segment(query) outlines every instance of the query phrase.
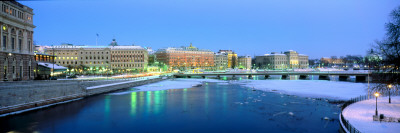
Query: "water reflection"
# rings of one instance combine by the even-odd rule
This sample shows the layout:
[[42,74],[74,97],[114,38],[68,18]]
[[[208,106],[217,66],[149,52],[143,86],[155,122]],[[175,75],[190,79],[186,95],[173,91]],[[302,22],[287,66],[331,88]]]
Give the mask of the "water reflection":
[[183,89],[182,101],[183,107],[183,111],[185,112],[189,111],[187,109],[187,101],[188,103],[187,98],[187,88]]
[[[340,111],[339,107],[330,104],[325,101],[320,101],[298,97],[260,91],[256,91],[234,84],[208,83],[201,87],[158,91],[136,92],[120,95],[99,95],[87,98],[83,100],[51,107],[46,109],[34,111],[6,118],[0,118],[0,124],[5,126],[0,127],[0,132],[16,131],[23,132],[30,132],[34,131],[45,132],[158,132],[266,132],[335,132],[339,129],[337,119],[337,114],[333,114]],[[324,117],[333,118],[333,121],[325,121],[320,119]]]
[[105,109],[105,114],[108,116],[110,112],[110,104],[111,98],[110,100],[110,95],[106,95],[108,96],[105,96],[104,101],[105,101],[104,105]]
[[136,104],[137,98],[136,94],[137,96],[137,92],[132,92],[131,95],[131,110],[130,114],[131,116],[135,116],[136,114],[136,110],[137,102]]
[[146,94],[146,108],[147,106],[146,113],[148,115],[150,115],[152,107],[152,91],[147,91],[145,92]]

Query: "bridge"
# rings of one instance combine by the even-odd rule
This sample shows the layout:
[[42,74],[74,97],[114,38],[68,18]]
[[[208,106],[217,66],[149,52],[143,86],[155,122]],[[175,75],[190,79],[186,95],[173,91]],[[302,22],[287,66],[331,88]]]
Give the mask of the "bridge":
[[207,76],[217,76],[215,77],[219,78],[222,76],[233,76],[231,77],[240,76],[248,76],[246,77],[251,78],[254,76],[264,76],[265,78],[266,79],[270,77],[270,75],[281,75],[282,79],[286,79],[291,75],[295,75],[299,76],[300,79],[305,79],[311,75],[319,76],[320,81],[321,80],[330,80],[330,76],[339,76],[339,80],[344,81],[349,80],[350,76],[354,76],[356,77],[356,81],[360,82],[363,81],[367,81],[368,78],[371,73],[372,72],[364,72],[344,71],[304,71],[306,72],[298,71],[267,71],[263,72],[257,72],[237,73],[233,72],[223,73],[214,73],[210,72],[206,73],[179,73],[172,75],[176,78],[184,77],[189,78],[196,76],[204,78]]

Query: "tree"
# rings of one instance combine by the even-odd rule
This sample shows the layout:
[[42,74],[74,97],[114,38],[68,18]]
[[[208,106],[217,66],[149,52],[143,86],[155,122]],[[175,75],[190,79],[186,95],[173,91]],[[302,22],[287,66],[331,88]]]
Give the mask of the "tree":
[[[388,93],[390,97],[390,92],[396,91],[397,93],[400,81],[399,77],[400,77],[399,73],[400,59],[400,5],[390,13],[390,18],[389,22],[385,24],[385,27],[387,32],[384,39],[376,41],[376,45],[373,46],[374,49],[369,52],[371,52],[382,57],[382,61],[383,62],[379,63],[384,65],[379,69],[379,73],[374,74],[373,77],[374,79],[377,78],[377,84],[372,87],[372,90],[379,91],[383,93]],[[393,86],[395,87],[388,87]],[[390,104],[390,98],[389,99]]]

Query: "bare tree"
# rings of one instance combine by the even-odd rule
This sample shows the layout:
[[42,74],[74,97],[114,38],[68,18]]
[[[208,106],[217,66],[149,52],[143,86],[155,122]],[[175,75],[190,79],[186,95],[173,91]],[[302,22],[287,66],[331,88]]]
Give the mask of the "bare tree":
[[394,92],[398,92],[399,88],[400,78],[399,80],[400,52],[400,5],[390,13],[390,21],[384,25],[387,32],[385,38],[381,40],[376,40],[376,45],[373,46],[375,50],[371,50],[376,54],[382,57],[382,62],[380,63],[384,65],[380,67],[379,72],[373,74],[373,78],[378,82],[371,89],[375,91],[378,91],[389,95],[389,104],[390,102],[390,94]]

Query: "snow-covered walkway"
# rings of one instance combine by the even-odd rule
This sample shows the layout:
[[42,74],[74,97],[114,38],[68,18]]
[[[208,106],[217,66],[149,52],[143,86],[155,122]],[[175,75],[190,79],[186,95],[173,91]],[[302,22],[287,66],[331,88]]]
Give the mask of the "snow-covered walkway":
[[[375,104],[375,99],[371,99],[352,104],[343,110],[342,114],[349,122],[351,124],[357,129],[361,132],[366,133],[399,133],[400,131],[400,123],[396,123],[382,122],[373,121],[373,117],[371,117],[375,114],[376,102]],[[378,114],[383,114],[388,117],[393,117],[400,118],[400,96],[395,96],[397,97],[392,97],[392,102],[390,105],[388,102],[388,97],[378,97]]]

